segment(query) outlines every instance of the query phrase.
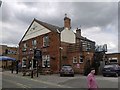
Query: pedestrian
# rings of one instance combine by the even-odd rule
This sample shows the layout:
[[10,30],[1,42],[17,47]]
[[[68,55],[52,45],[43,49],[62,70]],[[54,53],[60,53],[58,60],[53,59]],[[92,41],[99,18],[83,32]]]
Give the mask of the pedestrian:
[[18,71],[20,72],[22,68],[22,64],[19,60],[18,67]]
[[91,68],[91,70],[89,74],[88,73],[87,78],[88,90],[98,90],[98,86],[97,82],[95,78],[95,74],[94,76],[95,72],[95,69],[93,68]]

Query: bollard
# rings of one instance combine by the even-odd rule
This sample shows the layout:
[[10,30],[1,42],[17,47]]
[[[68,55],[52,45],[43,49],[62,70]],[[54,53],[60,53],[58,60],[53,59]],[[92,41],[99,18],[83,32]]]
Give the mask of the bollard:
[[31,72],[31,78],[33,78],[33,69]]
[[11,73],[13,73],[13,67],[11,70]]
[[37,78],[38,76],[38,68],[37,70]]
[[12,62],[11,73],[13,73],[13,67],[14,69],[13,64],[13,60]]

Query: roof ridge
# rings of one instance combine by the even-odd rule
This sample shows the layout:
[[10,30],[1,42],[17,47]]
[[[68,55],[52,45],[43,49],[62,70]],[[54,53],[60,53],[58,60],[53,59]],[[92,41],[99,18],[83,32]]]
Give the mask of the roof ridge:
[[41,21],[35,18],[33,19],[39,23],[44,25],[45,24],[52,26],[52,27],[61,28],[61,27],[51,24],[50,24],[46,22]]

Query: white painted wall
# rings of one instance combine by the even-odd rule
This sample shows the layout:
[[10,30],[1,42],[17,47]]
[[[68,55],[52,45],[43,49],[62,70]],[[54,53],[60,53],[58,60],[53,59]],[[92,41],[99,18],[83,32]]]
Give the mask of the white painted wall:
[[[37,23],[35,20],[33,23],[26,34],[22,41],[24,41],[38,36],[51,32],[50,30]],[[33,29],[34,28],[36,29]]]
[[73,31],[69,30],[67,28],[65,29],[61,32],[61,41],[64,42],[71,43],[75,43],[75,35]]

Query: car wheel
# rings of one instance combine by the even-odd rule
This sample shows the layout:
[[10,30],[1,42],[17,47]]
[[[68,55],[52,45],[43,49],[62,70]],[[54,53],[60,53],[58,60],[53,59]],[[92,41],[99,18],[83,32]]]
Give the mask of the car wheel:
[[74,77],[74,74],[70,75],[73,77]]
[[62,75],[64,74],[60,74],[60,77],[64,76]]
[[105,76],[107,75],[103,74],[104,77],[107,77]]

